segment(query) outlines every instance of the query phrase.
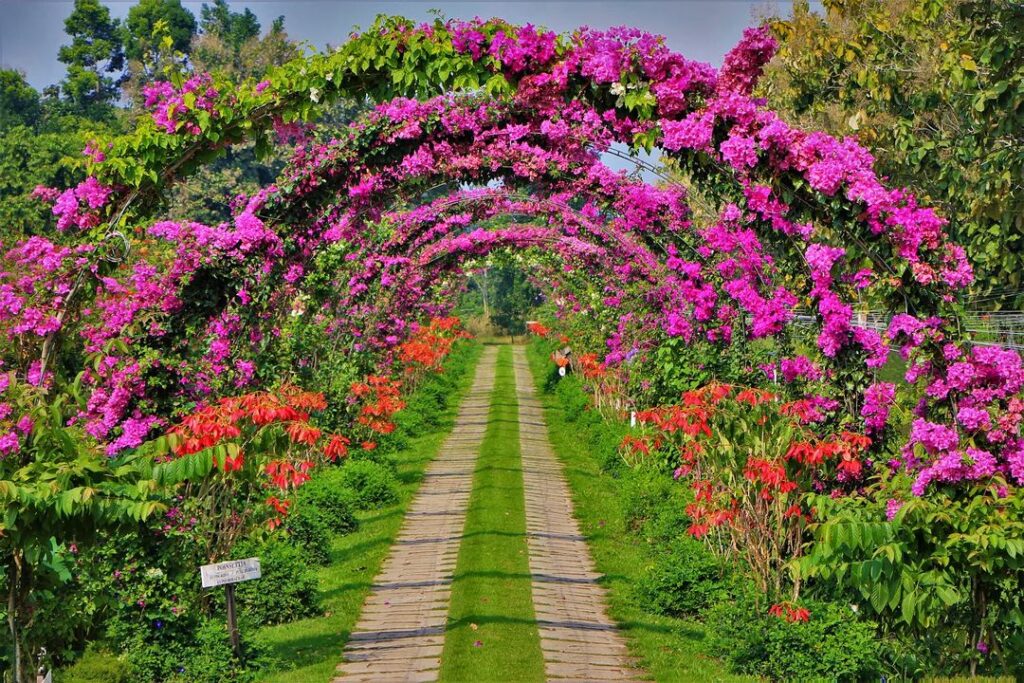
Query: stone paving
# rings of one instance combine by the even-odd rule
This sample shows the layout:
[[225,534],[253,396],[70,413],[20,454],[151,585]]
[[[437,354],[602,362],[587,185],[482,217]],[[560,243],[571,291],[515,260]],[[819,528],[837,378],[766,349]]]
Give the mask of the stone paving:
[[605,611],[606,598],[584,537],[573,514],[570,490],[549,442],[542,407],[537,397],[523,347],[515,347],[513,359],[517,394],[530,568],[533,577],[532,593],[548,681],[622,681],[639,680],[642,674],[635,669],[624,639]]
[[[433,681],[438,679],[453,575],[466,516],[475,465],[485,433],[495,372],[496,348],[488,347],[478,366],[470,393],[461,406],[456,422],[437,459],[427,469],[422,486],[411,505],[403,527],[363,607],[361,617],[349,639],[335,681]],[[624,639],[605,611],[605,593],[599,582],[586,542],[574,518],[569,488],[549,442],[544,418],[522,347],[514,347],[513,363],[518,405],[528,543],[533,599],[548,681],[633,681],[643,677],[631,660]]]
[[442,447],[439,456],[427,468],[419,491],[412,502],[403,526],[364,604],[360,618],[345,647],[337,679],[348,682],[367,681],[434,681],[438,677],[454,569],[465,521],[475,465],[486,429],[495,374],[496,348],[488,347],[478,365],[470,392],[459,409],[454,428]]

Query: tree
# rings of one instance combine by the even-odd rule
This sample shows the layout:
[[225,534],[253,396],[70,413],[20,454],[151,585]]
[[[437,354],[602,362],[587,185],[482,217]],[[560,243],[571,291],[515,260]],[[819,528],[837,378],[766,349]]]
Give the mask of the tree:
[[261,37],[258,32],[260,24],[256,24],[257,33],[250,35],[245,31],[246,38],[239,44],[231,33],[219,30],[205,31],[194,40],[191,58],[196,70],[214,72],[228,77],[237,82],[249,77],[260,78],[270,66],[278,66],[298,56],[300,50],[283,29],[283,18],[279,18],[268,32]]
[[52,213],[44,203],[32,197],[31,193],[36,186],[63,187],[80,179],[81,170],[67,160],[79,158],[87,140],[85,131],[41,132],[26,126],[18,125],[0,132],[0,242],[7,246],[33,234],[45,234],[48,228],[52,230],[55,223]]
[[180,0],[139,0],[139,3],[130,9],[127,16],[124,33],[125,56],[130,60],[145,62],[150,54],[158,50],[160,40],[163,35],[170,36],[172,50],[187,54],[190,50],[191,42],[196,33],[197,23],[193,14],[181,5]]
[[0,69],[0,131],[4,131],[18,125],[33,126],[37,123],[42,111],[39,93],[28,84],[23,73],[12,69]]
[[226,0],[214,0],[213,5],[203,4],[201,11],[201,26],[204,33],[215,35],[223,40],[237,53],[248,40],[259,35],[261,26],[256,16],[247,8],[242,12],[235,12],[231,11]]
[[491,296],[491,321],[500,329],[514,338],[515,334],[523,334],[525,330],[527,313],[535,307],[539,292],[527,279],[523,271],[513,265],[502,265],[491,269],[488,275],[489,283],[492,289]]
[[104,74],[120,72],[124,66],[124,57],[119,22],[112,20],[108,9],[97,0],[75,0],[74,9],[65,21],[65,31],[72,39],[70,45],[61,46],[57,58],[68,66],[67,75],[61,86],[64,96],[85,114],[97,115],[118,96],[118,81]]
[[797,3],[791,18],[770,22],[781,47],[761,82],[771,106],[802,127],[821,129],[838,136],[855,135],[874,152],[880,173],[890,177],[895,185],[911,186],[928,204],[939,204],[950,223],[951,237],[965,248],[978,276],[971,305],[980,308],[1024,305],[1024,67],[1024,5],[1010,0],[929,0],[922,2],[879,0],[824,0],[825,16],[810,12],[806,2]]

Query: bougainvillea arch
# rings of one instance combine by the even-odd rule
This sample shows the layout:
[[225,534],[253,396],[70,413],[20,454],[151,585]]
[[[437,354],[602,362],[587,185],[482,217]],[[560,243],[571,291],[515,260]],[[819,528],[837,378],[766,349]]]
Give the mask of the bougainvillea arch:
[[[763,29],[749,30],[718,71],[670,51],[661,38],[632,29],[580,30],[567,36],[496,20],[416,25],[401,18],[383,18],[333,52],[302,58],[275,70],[262,82],[223,84],[204,74],[148,89],[146,116],[132,135],[86,148],[88,178],[73,189],[37,191],[52,204],[64,241],[35,237],[10,249],[0,285],[0,327],[11,345],[8,359],[30,383],[45,384],[62,344],[81,344],[95,359],[83,376],[90,395],[80,418],[113,452],[138,445],[159,424],[175,401],[200,399],[224,386],[258,382],[258,360],[297,301],[317,290],[316,304],[336,316],[328,332],[350,335],[358,346],[388,353],[425,313],[444,310],[456,288],[449,281],[469,260],[499,248],[540,248],[564,262],[563,274],[597,272],[588,305],[607,323],[607,365],[617,365],[670,339],[707,340],[724,348],[737,339],[779,335],[801,307],[813,311],[820,329],[817,354],[780,359],[782,377],[792,382],[824,372],[841,373],[847,402],[869,434],[884,429],[894,386],[872,380],[893,345],[908,359],[907,379],[922,396],[902,460],[918,472],[918,492],[934,481],[983,480],[996,476],[1024,482],[1024,444],[1020,436],[1022,362],[1013,350],[971,345],[957,332],[957,292],[972,280],[963,250],[945,238],[944,220],[903,189],[887,189],[872,170],[872,157],[854,141],[793,129],[750,93],[775,44]],[[217,226],[155,220],[166,187],[236,143],[272,145],[275,136],[298,141],[293,158],[276,183],[238,201],[232,223]],[[695,220],[679,185],[650,185],[604,166],[599,154],[613,144],[660,151],[719,208],[715,220]],[[327,103],[343,97],[371,102],[374,109],[325,138],[306,126]],[[855,308],[862,302],[890,303],[895,317],[886,335],[855,325]],[[820,396],[825,412],[840,404]]]

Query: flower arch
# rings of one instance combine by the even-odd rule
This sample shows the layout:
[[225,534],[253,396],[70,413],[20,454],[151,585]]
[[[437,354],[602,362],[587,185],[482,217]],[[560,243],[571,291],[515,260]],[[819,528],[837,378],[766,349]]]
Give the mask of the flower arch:
[[[334,52],[295,60],[257,83],[225,84],[204,75],[151,87],[146,104],[153,110],[132,135],[87,149],[89,178],[64,192],[41,188],[68,239],[59,244],[37,237],[11,248],[0,288],[0,327],[16,347],[11,360],[43,384],[64,337],[74,334],[96,359],[84,375],[91,392],[83,416],[93,434],[117,449],[137,445],[160,420],[167,400],[209,393],[210,378],[228,371],[249,382],[245,354],[264,343],[276,320],[303,291],[310,262],[334,254],[347,279],[329,282],[340,294],[330,304],[365,326],[373,348],[395,344],[420,312],[440,306],[450,289],[431,285],[473,256],[498,248],[553,247],[567,263],[604,268],[610,277],[600,304],[611,312],[630,296],[642,312],[617,314],[604,362],[612,364],[668,338],[707,339],[724,347],[738,337],[766,337],[782,333],[798,307],[811,308],[820,327],[817,358],[782,359],[792,367],[878,368],[894,345],[909,360],[907,378],[923,395],[903,457],[919,471],[918,490],[938,482],[1006,477],[1024,483],[1024,444],[1020,437],[1022,366],[1013,350],[968,345],[957,330],[957,292],[972,280],[963,249],[946,241],[943,220],[906,190],[885,188],[872,169],[872,157],[855,142],[793,129],[750,94],[775,45],[765,30],[749,29],[718,71],[670,51],[662,39],[633,29],[581,30],[567,36],[495,20],[419,25],[400,18],[383,18]],[[153,220],[166,187],[242,139],[271,145],[271,131],[294,137],[325,103],[340,97],[362,97],[378,105],[328,140],[301,143],[279,182],[240,202],[232,224],[216,226]],[[604,167],[598,154],[614,143],[661,151],[718,206],[717,219],[695,222],[680,187],[650,185]],[[872,381],[870,373],[846,374],[867,432],[884,429],[892,386]],[[886,335],[855,325],[854,306],[865,300],[890,303],[896,316]],[[430,203],[421,195],[439,183],[501,186],[474,196],[459,188]],[[483,221],[523,214],[513,227],[468,231]],[[170,396],[154,397],[153,386],[183,382]],[[134,241],[146,242],[152,254],[122,254]]]

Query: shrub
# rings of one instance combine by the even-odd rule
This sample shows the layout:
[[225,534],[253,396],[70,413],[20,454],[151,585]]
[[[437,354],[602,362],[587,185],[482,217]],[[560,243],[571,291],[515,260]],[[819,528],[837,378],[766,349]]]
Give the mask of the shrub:
[[387,467],[371,460],[351,460],[341,468],[343,483],[355,492],[357,504],[364,509],[376,509],[397,502],[399,497],[399,485],[394,473]]
[[448,404],[450,396],[455,389],[455,381],[447,374],[431,374],[415,391],[409,398],[405,409],[396,414],[395,421],[398,426],[397,432],[406,437],[411,438],[440,426],[444,416],[444,407]]
[[[184,683],[219,683],[223,681],[245,682],[257,680],[259,673],[268,667],[269,659],[266,646],[252,636],[256,629],[254,625],[243,621],[239,628],[242,639],[244,659],[240,660],[232,652],[225,622],[222,616],[191,619],[191,625],[186,628],[154,628],[128,631],[118,643],[125,653],[124,659],[128,670],[128,681],[172,681]],[[180,627],[185,623],[179,620],[176,625]]]
[[725,658],[736,672],[767,677],[774,680],[858,680],[877,679],[881,668],[875,624],[860,619],[847,604],[816,602],[804,603],[810,612],[809,620],[791,622],[769,614],[763,598],[758,602],[752,589],[741,592],[735,599],[719,602],[706,612],[709,650]]
[[113,654],[90,647],[75,664],[57,675],[58,683],[127,683],[129,679],[129,670],[127,664]]
[[[236,586],[236,601],[240,614],[257,625],[262,625],[289,622],[299,618],[320,614],[320,596],[316,573],[310,565],[305,550],[278,538],[274,538],[262,544],[243,543],[236,547],[235,558],[255,556],[260,558],[262,578],[241,583]],[[223,603],[223,597],[219,591],[215,596],[219,603]]]
[[354,513],[357,505],[355,492],[346,486],[342,469],[335,467],[326,467],[314,474],[313,478],[298,490],[297,499],[298,508],[316,508],[321,512],[330,530],[336,533],[348,533],[354,531],[359,525]]
[[[626,528],[631,531],[648,535],[653,531],[659,531],[667,524],[672,525],[673,515],[684,515],[687,491],[684,487],[671,478],[652,468],[643,467],[627,471],[623,477],[621,495],[623,517]],[[667,537],[674,537],[686,528],[685,525],[668,529]],[[681,520],[686,518],[676,517]]]
[[653,563],[645,569],[636,586],[637,595],[641,604],[647,611],[668,616],[698,616],[713,604],[728,597],[723,568],[717,559],[699,542],[687,537],[682,537],[669,545],[661,547]]
[[555,393],[563,410],[566,422],[573,423],[578,421],[585,415],[589,413],[590,400],[587,394],[582,390],[580,377],[573,375],[569,375],[560,379],[555,386]]
[[320,565],[325,565],[330,562],[331,528],[326,515],[320,508],[311,505],[305,506],[300,504],[293,509],[286,518],[286,528],[291,541],[303,549],[312,561]]
[[620,477],[627,468],[619,452],[619,445],[629,428],[624,422],[603,421],[588,430],[587,441],[590,452],[597,461],[601,470],[615,477]]

